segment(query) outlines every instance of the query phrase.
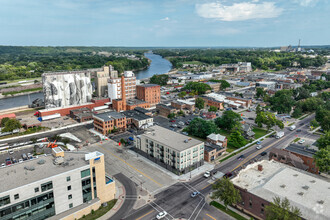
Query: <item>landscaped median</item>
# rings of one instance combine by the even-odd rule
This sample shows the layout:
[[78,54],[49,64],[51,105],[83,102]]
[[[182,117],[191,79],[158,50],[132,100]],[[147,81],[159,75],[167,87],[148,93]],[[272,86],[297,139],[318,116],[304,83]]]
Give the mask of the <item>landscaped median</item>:
[[219,203],[215,201],[211,201],[213,202],[210,202],[210,205],[215,207],[217,208],[223,212],[224,212],[234,218],[238,220],[247,220],[246,218],[233,211],[230,209],[226,209],[225,206],[224,206]]
[[82,218],[79,219],[84,220],[93,220],[99,218],[105,214],[113,208],[117,201],[117,199],[114,199],[112,200],[108,202],[107,201],[107,206],[104,207],[103,205],[97,210],[92,210],[90,214],[87,215],[82,217]]

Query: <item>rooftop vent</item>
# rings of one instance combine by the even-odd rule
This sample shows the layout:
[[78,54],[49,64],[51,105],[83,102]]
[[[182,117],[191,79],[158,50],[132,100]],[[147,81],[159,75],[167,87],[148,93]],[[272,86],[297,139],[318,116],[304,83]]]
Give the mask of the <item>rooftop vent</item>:
[[314,180],[309,181],[312,183],[313,183],[317,182]]
[[30,166],[26,166],[23,168],[30,171],[34,171],[35,169],[35,168],[31,166],[29,167]]
[[302,192],[297,193],[298,195],[303,196],[305,194]]
[[295,177],[296,177],[299,175],[297,174],[292,175]]
[[306,185],[302,187],[303,189],[308,190],[309,188],[310,187]]
[[46,161],[42,159],[37,162],[39,165],[45,164]]
[[323,200],[319,200],[318,202],[317,200],[317,203],[322,204],[324,204],[324,201]]
[[54,160],[54,165],[59,165],[63,163],[64,162],[64,158],[62,157],[56,157]]
[[188,143],[188,139],[187,139],[183,141],[186,143]]
[[286,186],[287,185],[283,184],[279,186],[282,188],[285,188]]

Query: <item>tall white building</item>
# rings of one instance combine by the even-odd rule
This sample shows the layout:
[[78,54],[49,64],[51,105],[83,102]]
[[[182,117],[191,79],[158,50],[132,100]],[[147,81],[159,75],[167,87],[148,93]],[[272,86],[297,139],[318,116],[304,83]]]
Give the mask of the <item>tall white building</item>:
[[[136,79],[135,74],[131,71],[126,71],[124,72],[125,90],[126,96],[126,100],[135,98],[136,96]],[[111,100],[111,101],[115,99],[122,99],[122,91],[121,84],[122,78],[115,78],[113,79],[109,79],[108,82],[108,96]]]

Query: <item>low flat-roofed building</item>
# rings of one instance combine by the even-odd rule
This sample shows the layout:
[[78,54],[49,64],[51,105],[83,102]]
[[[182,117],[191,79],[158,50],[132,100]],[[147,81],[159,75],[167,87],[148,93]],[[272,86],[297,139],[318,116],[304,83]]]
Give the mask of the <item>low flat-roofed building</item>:
[[[99,152],[86,153],[80,152],[64,152],[60,147],[52,148],[52,155],[42,156],[6,167],[0,169],[0,220],[15,219],[45,219],[53,216],[53,219],[59,219],[56,215],[66,213],[63,218],[70,220],[81,218],[86,212],[90,213],[91,207],[95,210],[99,208],[101,204],[110,200],[114,199],[115,191],[115,182],[105,175],[104,155]],[[75,212],[70,212],[75,208]]]
[[85,108],[76,109],[72,110],[70,110],[70,117],[71,117],[79,122],[83,122],[93,120],[93,116],[92,112],[89,108],[85,107]]
[[117,112],[106,112],[102,113],[93,115],[94,121],[94,129],[104,135],[111,133],[111,131],[115,129],[124,130],[127,128],[126,121],[126,117],[124,114]]
[[178,110],[174,107],[170,105],[158,104],[156,106],[157,111],[158,111],[160,116],[167,117],[168,117],[168,115],[172,113],[176,113]]
[[134,109],[135,110],[131,110],[123,112],[121,113],[124,114],[126,116],[127,120],[127,125],[133,125],[137,128],[139,129],[143,128],[144,129],[148,127],[153,125],[153,117],[150,116],[140,112]]
[[204,160],[208,162],[211,162],[215,160],[220,156],[226,151],[226,147],[224,147],[221,145],[219,145],[211,143],[206,143],[205,145],[204,156]]
[[270,161],[263,160],[249,165],[238,173],[238,175],[232,179],[233,185],[241,192],[242,201],[236,205],[245,212],[250,214],[257,218],[266,219],[265,207],[271,202],[273,202],[273,198],[278,197],[282,199],[286,197],[290,202],[291,205],[300,209],[302,218],[307,219],[314,219],[323,220],[330,219],[330,199],[329,195],[330,183],[324,179],[319,178],[318,176],[272,160]]
[[159,126],[152,126],[143,134],[139,135],[134,138],[135,142],[135,147],[137,152],[156,163],[177,174],[186,173],[190,171],[190,168],[194,169],[204,164],[204,142],[189,137],[184,135]]

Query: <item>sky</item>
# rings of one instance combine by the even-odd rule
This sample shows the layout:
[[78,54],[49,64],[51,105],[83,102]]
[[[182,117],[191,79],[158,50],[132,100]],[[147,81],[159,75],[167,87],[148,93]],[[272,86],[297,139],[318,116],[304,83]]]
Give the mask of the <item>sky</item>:
[[330,0],[0,0],[0,45],[35,46],[85,46],[170,47],[242,47],[269,47],[289,45],[297,45],[300,38],[302,45],[330,45]]

